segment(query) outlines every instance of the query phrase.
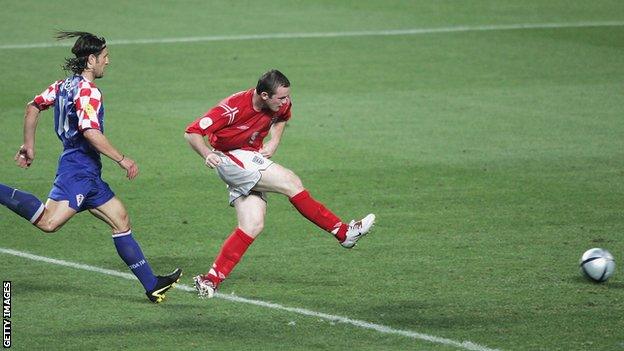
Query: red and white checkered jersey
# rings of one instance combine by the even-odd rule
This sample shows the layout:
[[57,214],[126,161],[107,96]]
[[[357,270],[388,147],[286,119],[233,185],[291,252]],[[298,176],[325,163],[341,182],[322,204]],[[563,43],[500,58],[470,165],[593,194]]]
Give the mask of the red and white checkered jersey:
[[73,120],[72,115],[77,116],[76,127],[81,132],[87,129],[97,129],[102,130],[100,120],[103,114],[102,95],[100,91],[93,82],[87,80],[80,76],[76,75],[67,79],[54,82],[44,91],[33,99],[33,103],[37,105],[40,110],[45,110],[54,105],[57,99],[61,100],[58,105],[61,119],[60,124],[66,125],[65,119]]
[[39,110],[45,110],[49,108],[49,107],[53,105],[56,99],[58,88],[65,80],[58,80],[53,83],[40,94],[34,97],[33,102],[38,106]]
[[186,128],[186,132],[208,136],[210,143],[217,151],[228,151],[236,149],[252,150],[257,151],[262,148],[263,140],[268,134],[272,124],[279,121],[286,121],[290,119],[292,102],[282,105],[279,111],[275,112],[268,110],[257,111],[253,109],[252,99],[254,92],[254,88],[234,94],[223,100],[207,112],[204,116],[197,119]]

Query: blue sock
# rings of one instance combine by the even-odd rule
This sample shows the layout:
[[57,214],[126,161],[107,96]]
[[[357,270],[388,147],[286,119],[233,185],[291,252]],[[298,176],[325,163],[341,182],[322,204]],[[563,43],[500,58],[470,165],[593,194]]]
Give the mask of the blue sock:
[[43,212],[45,207],[39,199],[33,195],[7,186],[3,184],[0,184],[0,203],[19,215],[33,223],[36,221]]
[[139,245],[132,236],[131,230],[127,232],[113,235],[113,238],[115,246],[119,255],[128,266],[144,287],[146,291],[151,291],[156,286],[157,280],[156,276],[154,275],[150,266],[145,258]]

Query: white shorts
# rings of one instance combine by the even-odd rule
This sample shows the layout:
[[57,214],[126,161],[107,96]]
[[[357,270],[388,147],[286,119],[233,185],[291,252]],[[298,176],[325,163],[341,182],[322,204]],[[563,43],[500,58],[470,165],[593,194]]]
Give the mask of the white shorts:
[[229,192],[229,202],[232,207],[236,199],[242,196],[247,196],[251,194],[258,195],[266,202],[266,193],[253,191],[251,190],[258,182],[261,178],[261,171],[265,170],[274,163],[260,154],[259,152],[246,150],[237,149],[226,152],[215,151],[221,158],[221,162],[216,168],[218,175],[227,185]]

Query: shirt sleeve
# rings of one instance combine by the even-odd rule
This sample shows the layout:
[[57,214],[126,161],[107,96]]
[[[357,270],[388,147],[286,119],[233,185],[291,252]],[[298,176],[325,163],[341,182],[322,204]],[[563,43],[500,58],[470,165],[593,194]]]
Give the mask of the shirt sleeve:
[[39,95],[35,96],[32,102],[36,105],[38,109],[42,111],[47,109],[55,103],[58,87],[62,80],[60,80],[53,83]]
[[188,133],[205,135],[212,134],[225,127],[233,122],[233,118],[231,110],[221,104],[214,107],[203,116],[197,119],[186,127],[186,132]]
[[78,93],[74,98],[74,102],[78,119],[78,129],[82,132],[88,129],[96,129],[101,130],[98,115],[100,109],[102,104],[102,98],[100,90],[92,84],[88,82],[82,82],[79,89]]

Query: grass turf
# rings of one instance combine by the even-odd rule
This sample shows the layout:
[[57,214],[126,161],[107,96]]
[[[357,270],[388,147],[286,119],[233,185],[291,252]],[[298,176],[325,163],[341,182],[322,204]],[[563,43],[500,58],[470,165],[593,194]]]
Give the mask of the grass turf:
[[[275,160],[297,172],[314,195],[347,220],[374,210],[379,219],[375,232],[351,252],[340,248],[329,237],[300,217],[283,197],[271,195],[265,230],[220,291],[338,315],[503,350],[610,350],[622,348],[623,287],[620,271],[606,284],[594,285],[581,278],[575,265],[583,251],[593,246],[606,247],[618,258],[624,253],[622,209],[624,152],[621,93],[623,26],[406,35],[237,41],[112,46],[106,77],[97,83],[104,93],[107,111],[106,132],[114,144],[139,163],[142,174],[129,183],[113,162],[105,161],[104,176],[128,207],[136,236],[155,270],[161,273],[181,265],[188,285],[193,274],[205,271],[235,222],[234,211],[227,207],[224,186],[187,147],[182,137],[184,126],[227,94],[250,87],[261,72],[274,66],[285,72],[293,82],[293,116]],[[221,300],[201,301],[189,293],[173,290],[164,306],[149,305],[136,282],[0,255],[3,278],[14,283],[14,349],[356,349],[457,349],[452,347]],[[93,18],[70,17],[57,5],[22,2],[3,8],[0,45],[47,42],[55,28],[92,30],[111,40],[264,33],[369,30],[521,23],[568,23],[624,20],[624,10],[618,2],[577,3],[532,1],[515,4],[484,1],[460,3],[454,2],[273,2],[265,6],[250,2],[163,2],[157,10],[141,2],[108,4]],[[58,69],[69,48],[0,49],[2,77],[0,103],[0,181],[46,197],[53,178],[60,145],[52,132],[51,112],[44,113],[39,127],[36,164],[27,172],[14,167],[11,160],[21,141],[21,117],[25,102],[63,74]],[[58,234],[43,235],[6,209],[0,209],[2,247],[126,272],[115,252],[105,225],[85,213],[75,217]],[[63,2],[73,9],[79,2]]]

